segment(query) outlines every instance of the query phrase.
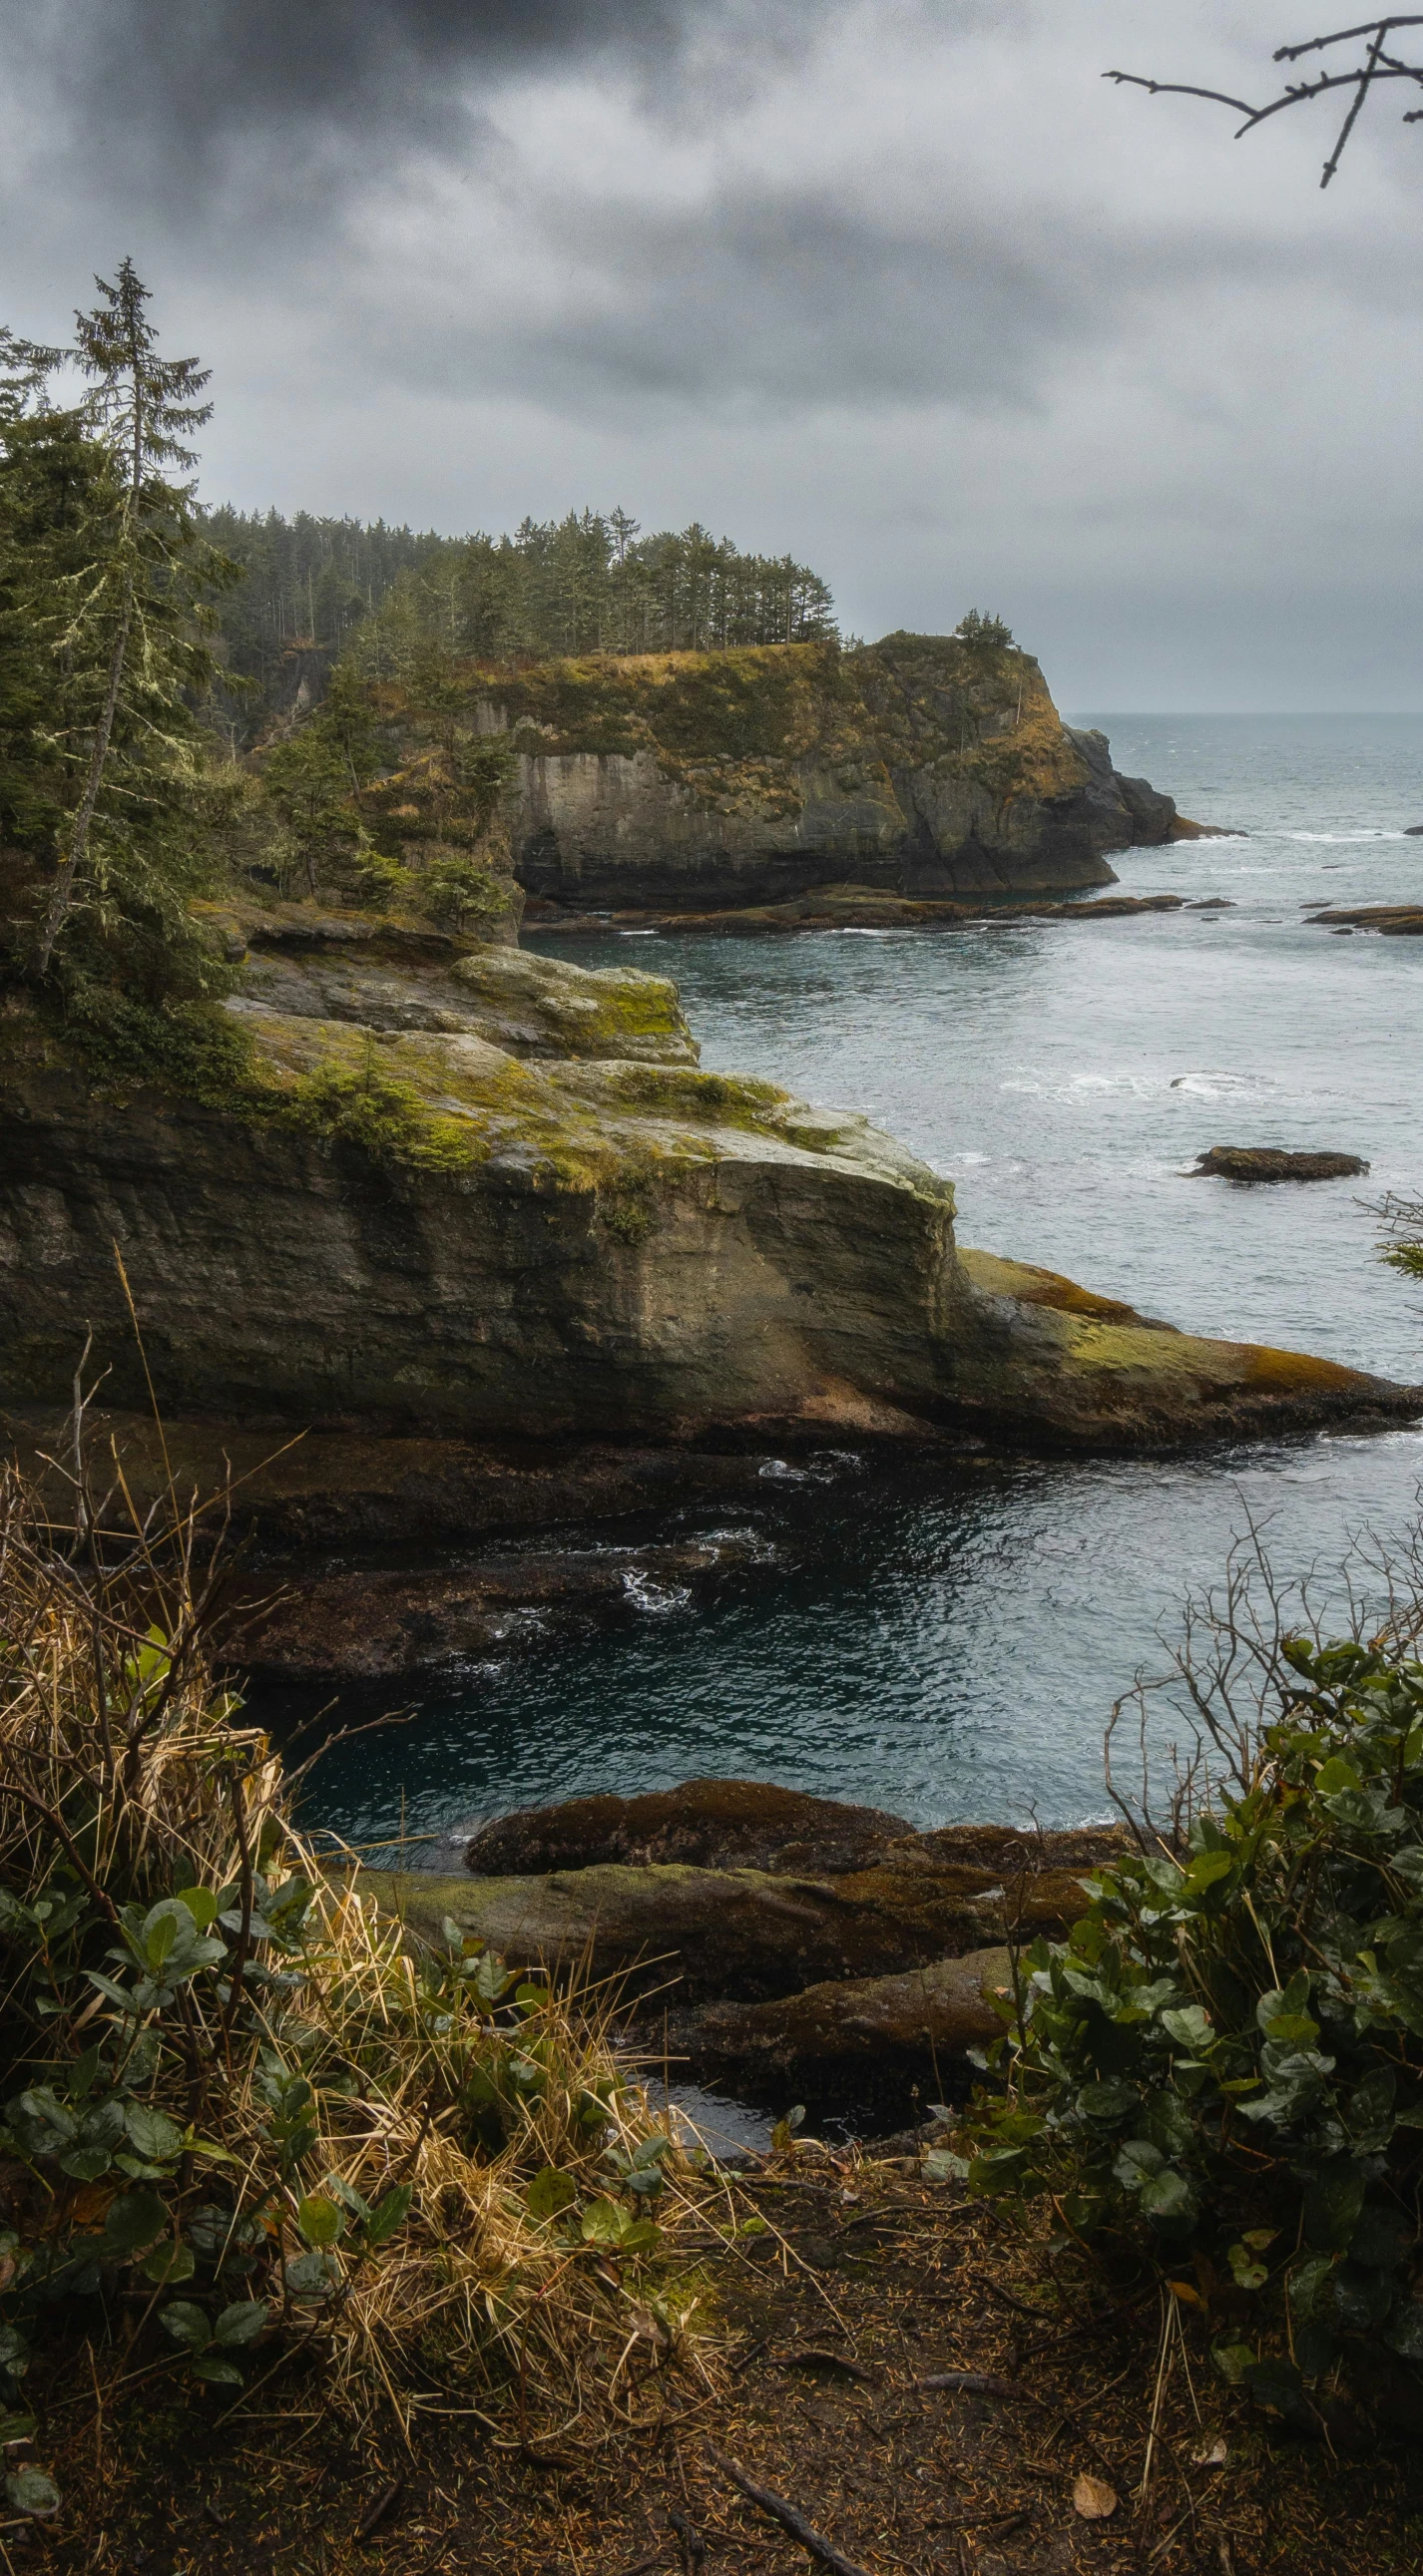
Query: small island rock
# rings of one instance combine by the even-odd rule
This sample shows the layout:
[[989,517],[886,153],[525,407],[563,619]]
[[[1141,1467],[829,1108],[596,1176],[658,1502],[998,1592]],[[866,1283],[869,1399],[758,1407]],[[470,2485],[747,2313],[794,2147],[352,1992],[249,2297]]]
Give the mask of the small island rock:
[[1196,1176],[1221,1177],[1240,1184],[1319,1181],[1368,1174],[1370,1163],[1354,1155],[1335,1152],[1290,1151],[1266,1147],[1214,1146],[1197,1157]]

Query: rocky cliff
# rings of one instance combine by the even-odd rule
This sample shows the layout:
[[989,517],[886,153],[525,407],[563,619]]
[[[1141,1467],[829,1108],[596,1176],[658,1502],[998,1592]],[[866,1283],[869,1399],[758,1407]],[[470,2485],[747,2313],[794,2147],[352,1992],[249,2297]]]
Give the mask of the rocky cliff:
[[223,1425],[323,1425],[404,1438],[694,1442],[750,1433],[823,1438],[830,1424],[896,1437],[944,1426],[1069,1445],[1135,1445],[1414,1409],[1407,1393],[1320,1360],[1183,1336],[1044,1272],[959,1249],[951,1186],[858,1114],[810,1108],[769,1084],[701,1072],[672,984],[625,970],[601,973],[404,929],[298,907],[267,913],[234,1011],[251,1044],[247,1071],[189,1093],[85,1072],[15,997],[0,1029],[0,1400],[14,1408],[63,1402],[91,1326],[108,1404],[143,1405],[146,1386],[113,1256],[120,1249],[143,1328],[146,1367],[167,1413]]
[[[1113,771],[1105,736],[1064,726],[1035,658],[1013,647],[898,633],[848,653],[826,644],[554,662],[511,675],[468,673],[463,684],[482,732],[507,735],[517,758],[510,823],[517,874],[530,896],[576,907],[659,905],[687,908],[775,901],[835,880],[911,893],[997,895],[1069,890],[1115,882],[1107,853],[1194,834],[1167,796]],[[389,689],[386,710],[398,720],[402,695]]]

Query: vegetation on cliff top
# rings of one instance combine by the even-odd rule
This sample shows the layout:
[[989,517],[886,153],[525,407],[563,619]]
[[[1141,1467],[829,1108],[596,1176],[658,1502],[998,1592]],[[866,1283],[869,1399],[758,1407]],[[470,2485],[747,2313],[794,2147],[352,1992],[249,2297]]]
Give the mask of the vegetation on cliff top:
[[698,524],[644,536],[626,511],[569,513],[561,522],[525,520],[513,535],[450,537],[299,514],[294,521],[221,509],[206,514],[208,535],[243,568],[244,578],[225,603],[222,622],[231,669],[253,685],[256,701],[232,700],[231,719],[243,731],[289,705],[316,656],[328,659],[358,647],[364,667],[384,676],[401,670],[422,646],[436,645],[450,655],[500,663],[603,652],[627,654],[804,640],[835,635],[833,604],[824,580],[791,558],[749,554]]

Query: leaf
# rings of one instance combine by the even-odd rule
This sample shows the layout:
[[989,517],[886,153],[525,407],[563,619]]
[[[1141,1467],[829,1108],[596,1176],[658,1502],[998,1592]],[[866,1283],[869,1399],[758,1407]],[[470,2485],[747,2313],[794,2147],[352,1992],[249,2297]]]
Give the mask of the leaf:
[[8,2502],[17,2513],[36,2519],[47,2518],[57,2512],[61,2500],[59,2490],[47,2473],[36,2467],[25,2467],[6,2476],[5,2491]]
[[156,2108],[131,2101],[126,2107],[125,2117],[128,2133],[140,2156],[151,2161],[171,2160],[182,2150],[185,2134],[183,2128],[167,2114]]
[[1167,2223],[1186,2219],[1193,2215],[1196,2207],[1195,2196],[1184,2176],[1172,2168],[1168,2167],[1150,2177],[1143,2185],[1139,2196],[1140,2208],[1154,2220]]
[[335,2286],[338,2276],[330,2255],[324,2251],[313,2250],[288,2262],[285,2267],[285,2281],[291,2294],[300,2298],[325,2298]]
[[1383,2329],[1383,2339],[1388,2346],[1405,2358],[1416,2362],[1423,2361],[1423,2301],[1408,2299],[1398,2306]]
[[1205,1892],[1229,1875],[1236,1865],[1234,1855],[1228,1851],[1212,1851],[1199,1854],[1192,1861],[1181,1884],[1181,1894],[1187,1897]]
[[1334,2258],[1326,2253],[1304,2259],[1294,2268],[1289,2278],[1288,2293],[1290,2308],[1298,2319],[1307,2319],[1313,2312],[1321,2292],[1334,2271]]
[[305,2196],[299,2204],[297,2214],[298,2226],[309,2244],[321,2249],[335,2245],[344,2231],[345,2218],[338,2204],[326,2194],[318,2192]]
[[140,2190],[118,2196],[111,2204],[105,2219],[101,2249],[108,2258],[126,2260],[145,2250],[169,2229],[169,2212],[156,2191]]
[[1092,2521],[1108,2519],[1118,2511],[1119,2501],[1117,2493],[1106,2481],[1082,2472],[1076,2479],[1073,2488],[1073,2503],[1075,2511],[1081,2518]]
[[59,2159],[60,2169],[71,2178],[86,2182],[96,2180],[106,2172],[113,2160],[108,2150],[100,2146],[74,2148]]
[[385,2242],[406,2219],[414,2199],[414,2187],[409,2184],[400,2184],[391,2187],[369,2214],[365,2226],[367,2244],[373,2248]]
[[1365,2176],[1350,2159],[1336,2158],[1327,2163],[1306,2187],[1303,2197],[1303,2222],[1305,2235],[1311,2245],[1324,2250],[1341,2250],[1347,2245],[1364,2204]]
[[1304,2390],[1301,2372],[1288,2360],[1268,2356],[1251,2365],[1242,2375],[1252,2399],[1294,2425],[1309,2426],[1315,2422],[1314,2411]]
[[1236,2287],[1244,2292],[1254,2292],[1264,2287],[1269,2279],[1268,2266],[1260,2262],[1246,2243],[1237,2241],[1227,2248],[1227,2258]]
[[671,2137],[661,2132],[654,2132],[641,2141],[634,2152],[632,2161],[634,2170],[643,2170],[658,2164],[673,2152],[674,2142]]
[[580,2236],[585,2243],[617,2244],[626,2232],[628,2224],[627,2216],[618,2204],[606,2198],[599,2198],[584,2206],[580,2222]]
[[233,2363],[210,2353],[196,2359],[190,2364],[191,2375],[205,2382],[241,2387],[245,2384],[240,2370]]
[[936,2149],[925,2155],[921,2169],[922,2177],[931,2184],[966,2179],[970,2168],[967,2160],[950,2150]]
[[1317,1772],[1315,1784],[1320,1794],[1327,1797],[1361,1789],[1363,1785],[1361,1776],[1354,1766],[1337,1754],[1324,1763]]
[[195,1886],[176,1890],[176,1901],[184,1905],[192,1915],[199,1932],[207,1932],[217,1917],[220,1901],[210,1889]]
[[1200,2467],[1222,2467],[1228,2459],[1228,2445],[1223,2433],[1189,2455],[1193,2465]]
[[1215,2034],[1210,2015],[1200,2006],[1191,2006],[1181,2009],[1163,2011],[1159,2016],[1161,2025],[1167,2034],[1193,2053],[1199,2053],[1212,2044]]
[[156,2286],[177,2286],[191,2278],[196,2268],[195,2258],[189,2246],[181,2243],[160,2243],[145,2258],[140,2267],[145,2277]]
[[178,2301],[167,2304],[160,2312],[160,2322],[164,2330],[176,2341],[192,2352],[199,2353],[206,2349],[211,2340],[209,2321],[205,2312],[193,2303]]
[[1257,2357],[1252,2347],[1242,2342],[1217,2343],[1212,2350],[1212,2361],[1227,2385],[1236,2386],[1243,2384],[1247,2373],[1255,2366]]
[[577,2200],[577,2188],[571,2177],[555,2167],[547,2166],[540,2171],[530,2183],[526,2197],[526,2206],[530,2215],[536,2222],[543,2223],[555,2217]]
[[214,2328],[214,2340],[220,2346],[227,2348],[243,2345],[255,2340],[269,2323],[267,2305],[259,2300],[242,2300],[225,2307],[218,2316]]

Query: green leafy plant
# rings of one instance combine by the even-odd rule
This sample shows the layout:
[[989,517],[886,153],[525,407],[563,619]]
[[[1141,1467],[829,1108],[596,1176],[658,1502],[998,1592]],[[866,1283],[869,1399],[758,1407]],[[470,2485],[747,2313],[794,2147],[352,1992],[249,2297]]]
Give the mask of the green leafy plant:
[[[635,2214],[640,2200],[665,2188],[671,2142],[613,2055],[606,1997],[588,2006],[448,1925],[446,1948],[414,1955],[396,1918],[379,1914],[350,1866],[323,1867],[295,1827],[283,1766],[208,1669],[202,1620],[212,1581],[194,1519],[136,1527],[126,1555],[110,1519],[102,1545],[82,1465],[69,1546],[11,1475],[0,1481],[0,2394],[9,2406],[54,2371],[76,2335],[124,2374],[179,2372],[198,2390],[240,2388],[259,2342],[267,2370],[300,2343],[347,2377],[389,2377],[431,2337],[447,2377],[475,2371],[486,2403],[506,2362],[524,2408],[558,2405],[581,2340],[621,2336],[622,2263],[635,2269],[661,2245],[663,2230]],[[570,2246],[611,2248],[619,2262],[568,2269]],[[38,2485],[16,2511],[48,2512]]]
[[[1063,1945],[1038,1942],[1022,1954],[1006,2033],[984,2057],[1003,2090],[981,2097],[971,2121],[970,2187],[1003,2198],[1049,2195],[1071,2235],[1127,2233],[1169,2268],[1195,2265],[1199,2305],[1259,2317],[1249,2344],[1235,2330],[1218,2345],[1222,2368],[1277,2411],[1316,2425],[1334,2390],[1348,2384],[1386,2417],[1423,2411],[1411,2374],[1423,2357],[1419,2195],[1423,2188],[1423,1664],[1412,1653],[1412,1617],[1381,1636],[1324,1643],[1275,1623],[1252,1624],[1237,1582],[1209,1664],[1183,1659],[1203,1724],[1202,1759],[1182,1776],[1169,1819],[1089,1881],[1090,1905]],[[1252,1710],[1240,1707],[1241,1666],[1254,1670]]]

